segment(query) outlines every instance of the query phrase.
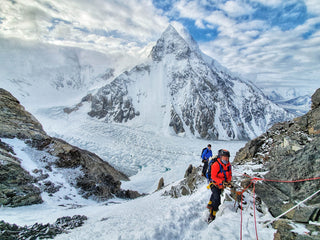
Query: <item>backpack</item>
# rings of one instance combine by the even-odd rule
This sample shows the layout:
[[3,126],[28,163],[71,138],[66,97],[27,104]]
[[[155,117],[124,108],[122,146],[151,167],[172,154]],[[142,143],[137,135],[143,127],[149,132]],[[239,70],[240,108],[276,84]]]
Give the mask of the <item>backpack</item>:
[[[211,167],[213,164],[213,163],[217,161],[218,157],[217,157],[213,159],[209,162],[209,164],[208,169],[206,175],[206,176],[208,180],[208,181],[212,181],[211,174]],[[225,180],[227,179],[226,172],[231,170],[231,165],[228,166],[227,170],[224,170],[223,166],[219,163],[221,162],[218,162],[220,169],[218,173],[222,172],[224,174]]]
[[204,148],[203,148],[201,153],[200,158],[202,158],[203,152],[208,148],[206,147]]
[[208,165],[208,168],[206,173],[206,177],[210,182],[212,180],[211,175],[211,166],[212,166],[214,162],[216,162],[218,157],[214,157],[216,158],[211,159]]

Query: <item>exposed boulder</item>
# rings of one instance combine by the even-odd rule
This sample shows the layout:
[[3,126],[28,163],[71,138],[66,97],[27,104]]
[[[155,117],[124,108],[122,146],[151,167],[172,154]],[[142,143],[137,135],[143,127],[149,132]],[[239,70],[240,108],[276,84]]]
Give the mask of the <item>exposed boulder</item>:
[[161,177],[158,183],[157,191],[162,189],[164,186],[164,181],[163,177]]
[[194,167],[190,164],[188,168],[186,171],[184,179],[177,185],[171,187],[170,191],[165,191],[163,195],[167,196],[168,195],[172,196],[170,197],[177,198],[183,196],[192,194],[197,188],[198,184],[204,181],[204,179],[201,175],[201,173],[202,167]]

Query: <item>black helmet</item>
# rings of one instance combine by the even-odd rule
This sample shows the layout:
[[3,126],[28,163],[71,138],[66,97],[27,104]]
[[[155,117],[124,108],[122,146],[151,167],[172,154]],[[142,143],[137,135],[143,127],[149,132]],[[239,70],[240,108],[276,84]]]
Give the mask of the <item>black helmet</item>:
[[230,152],[228,150],[224,149],[220,149],[218,152],[218,156],[221,156],[219,157],[224,156],[230,157]]

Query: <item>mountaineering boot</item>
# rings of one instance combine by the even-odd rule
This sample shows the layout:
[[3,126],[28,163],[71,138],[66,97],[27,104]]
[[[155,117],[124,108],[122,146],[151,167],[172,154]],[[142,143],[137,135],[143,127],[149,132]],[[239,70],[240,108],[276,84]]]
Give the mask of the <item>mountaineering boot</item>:
[[210,210],[210,213],[208,219],[208,223],[210,223],[215,219],[216,215],[216,211],[212,210]]

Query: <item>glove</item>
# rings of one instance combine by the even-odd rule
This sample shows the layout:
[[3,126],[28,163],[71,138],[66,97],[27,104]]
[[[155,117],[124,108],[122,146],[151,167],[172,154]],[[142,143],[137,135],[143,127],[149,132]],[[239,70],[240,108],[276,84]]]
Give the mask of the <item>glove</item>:
[[211,189],[214,185],[213,181],[212,183],[211,181],[207,187],[207,189]]
[[233,188],[233,185],[231,181],[229,182],[227,182],[227,187],[232,188]]
[[223,181],[222,184],[224,188],[229,187],[229,188],[233,188],[233,185],[230,180],[230,182]]

